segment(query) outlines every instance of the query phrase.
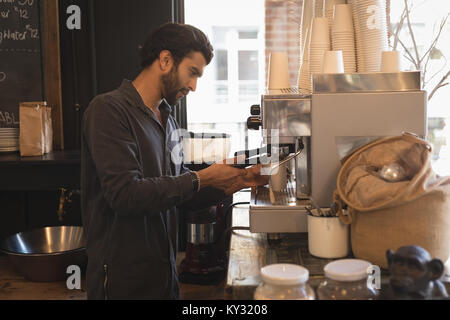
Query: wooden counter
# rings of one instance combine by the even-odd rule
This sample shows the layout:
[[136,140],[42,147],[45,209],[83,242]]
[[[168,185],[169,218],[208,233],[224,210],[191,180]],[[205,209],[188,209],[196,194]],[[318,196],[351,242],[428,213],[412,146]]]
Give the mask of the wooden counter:
[[[0,300],[87,300],[87,293],[85,289],[85,277],[83,273],[81,284],[81,290],[68,290],[65,281],[46,283],[35,282],[29,281],[15,271],[7,256],[0,254]],[[193,285],[180,283],[180,299],[185,300],[220,300],[224,299],[224,281],[217,286],[209,285]],[[179,253],[177,259],[178,266],[184,257],[184,253]]]
[[[0,300],[87,300],[87,293],[85,289],[85,277],[83,273],[81,284],[81,290],[68,290],[65,281],[48,283],[32,282],[27,280],[17,272],[14,269],[7,256],[0,254]],[[216,286],[212,285],[197,285],[180,283],[180,300],[224,300],[224,290],[225,280]],[[184,259],[185,253],[182,252],[177,255],[177,266]]]
[[[281,241],[277,243],[268,242],[266,233],[253,234],[249,231],[243,230],[233,232],[231,236],[227,278],[225,288],[225,299],[248,300],[253,299],[253,295],[256,288],[261,282],[260,274],[260,270],[263,266],[278,263],[291,263],[301,265],[308,269],[310,274],[309,284],[314,290],[325,278],[323,270],[324,266],[335,259],[322,259],[311,256],[308,250],[308,244],[307,233],[289,234],[284,235]],[[233,211],[232,226],[249,227],[249,212],[248,205],[238,205]],[[235,195],[233,203],[250,201],[250,193],[240,192]],[[389,280],[389,274],[382,270],[381,279],[381,286],[387,285]],[[449,294],[450,294],[450,277],[444,277],[443,280]]]

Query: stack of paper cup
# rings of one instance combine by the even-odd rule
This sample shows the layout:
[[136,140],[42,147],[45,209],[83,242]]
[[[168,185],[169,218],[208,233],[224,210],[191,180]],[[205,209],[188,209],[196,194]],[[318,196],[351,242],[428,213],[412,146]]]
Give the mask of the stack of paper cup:
[[388,50],[388,31],[386,11],[386,0],[359,0],[352,3],[356,6],[359,22],[359,29],[361,44],[361,49],[364,61],[363,72],[380,72],[382,52]]
[[298,88],[306,90],[311,91],[312,87],[312,81],[310,67],[310,55],[311,27],[311,23],[306,30],[304,44],[303,43],[304,49],[302,52],[301,65],[298,76],[298,83],[297,81]]
[[348,3],[352,8],[353,23],[354,29],[355,44],[356,54],[356,68],[357,72],[365,72],[364,67],[365,63],[364,62],[364,56],[362,52],[362,43],[360,25],[358,12],[356,4],[356,0],[347,0]]
[[303,0],[302,11],[302,18],[300,26],[300,47],[301,45],[300,51],[301,55],[300,56],[300,64],[301,64],[305,54],[309,52],[309,46],[308,33],[310,33],[311,27],[314,11],[314,0]]
[[271,52],[269,60],[268,89],[277,89],[290,88],[290,82],[288,62],[288,54],[285,52]]
[[381,72],[400,72],[401,70],[401,61],[400,52],[398,51],[384,51],[382,53]]
[[315,1],[314,10],[314,17],[324,17],[324,1],[326,0],[313,0]]
[[323,59],[325,52],[331,50],[327,18],[322,17],[320,18],[314,18],[313,20],[311,33],[310,50],[309,58],[311,74],[322,73]]
[[308,60],[303,60],[302,63],[299,73],[298,82],[298,88],[306,90],[311,91],[312,87],[312,81],[309,62]]
[[342,51],[326,51],[324,55],[322,73],[332,74],[343,73],[344,73],[344,67],[343,56]]
[[346,0],[325,0],[325,16],[327,17],[330,31],[331,32],[332,23],[333,23],[334,10],[334,6],[338,4],[345,4],[346,2]]
[[356,63],[355,44],[353,22],[352,15],[351,6],[347,4],[339,4],[335,5],[334,16],[332,28],[332,50],[341,50],[343,53],[343,57],[344,67],[345,73],[355,73],[357,69]]
[[300,41],[301,48],[300,49],[300,66],[298,74],[297,85],[298,88],[307,90],[311,90],[311,77],[309,63],[309,49],[310,43],[311,25],[313,17],[314,11],[314,0],[304,0],[302,8],[302,22],[300,26],[301,30],[300,31],[301,36]]

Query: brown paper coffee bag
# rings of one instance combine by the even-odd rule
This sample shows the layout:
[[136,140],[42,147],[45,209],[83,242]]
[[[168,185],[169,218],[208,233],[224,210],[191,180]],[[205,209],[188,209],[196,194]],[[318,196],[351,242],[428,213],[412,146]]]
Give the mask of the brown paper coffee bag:
[[25,102],[20,104],[19,115],[20,113],[20,152],[21,156],[42,156],[45,152],[45,117],[46,102]]

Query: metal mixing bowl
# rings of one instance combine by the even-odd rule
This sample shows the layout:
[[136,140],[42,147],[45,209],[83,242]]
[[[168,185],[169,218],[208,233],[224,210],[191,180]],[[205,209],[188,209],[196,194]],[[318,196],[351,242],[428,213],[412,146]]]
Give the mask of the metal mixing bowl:
[[80,267],[80,269],[84,269],[86,265],[87,259],[85,244],[82,227],[66,226],[60,227],[50,227],[19,233],[4,239],[0,245],[0,250],[9,256],[9,258],[17,271],[30,281],[46,282],[61,281],[66,279],[71,275],[66,273],[68,266],[75,265]]

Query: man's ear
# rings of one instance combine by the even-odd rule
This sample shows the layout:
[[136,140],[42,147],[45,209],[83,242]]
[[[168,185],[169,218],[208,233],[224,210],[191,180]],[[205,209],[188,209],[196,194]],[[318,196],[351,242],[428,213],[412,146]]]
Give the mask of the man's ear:
[[442,261],[438,259],[433,259],[427,263],[427,267],[429,271],[431,281],[432,280],[436,280],[440,278],[443,274],[444,270],[444,265]]
[[164,50],[160,52],[159,59],[159,64],[162,71],[169,71],[172,66],[173,62],[173,58],[171,52],[167,50]]

